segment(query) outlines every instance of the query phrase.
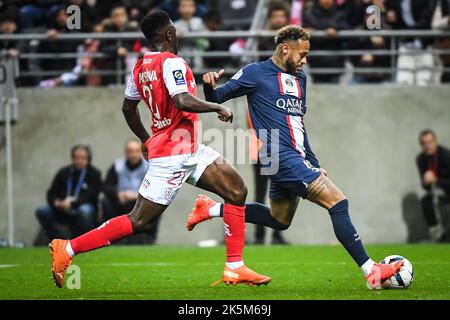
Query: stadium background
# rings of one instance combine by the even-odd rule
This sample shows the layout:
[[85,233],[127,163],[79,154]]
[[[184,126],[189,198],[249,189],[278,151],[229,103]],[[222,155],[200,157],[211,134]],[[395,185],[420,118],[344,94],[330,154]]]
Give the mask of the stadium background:
[[[397,1],[348,1],[336,1],[337,20],[349,22],[337,28],[337,38],[329,38],[326,31],[314,31],[313,36],[333,42],[336,47],[313,46],[312,51],[322,50],[325,56],[335,57],[342,50],[342,57],[334,71],[320,70],[331,66],[321,62],[309,65],[307,72],[312,76],[316,72],[340,76],[338,80],[331,76],[322,81],[311,81],[308,90],[308,113],[305,121],[313,148],[322,164],[350,200],[352,218],[366,243],[401,243],[427,239],[427,231],[417,203],[410,199],[422,194],[415,158],[419,150],[417,135],[424,128],[434,129],[444,147],[450,145],[450,110],[448,104],[450,93],[446,79],[446,62],[441,44],[449,37],[448,29],[434,30],[429,10],[423,10],[425,23],[416,27],[388,22],[389,5]],[[132,134],[127,127],[120,110],[123,93],[123,81],[133,60],[139,55],[143,42],[133,40],[126,56],[104,50],[107,46],[120,47],[120,40],[102,39],[98,44],[98,50],[93,53],[81,39],[84,33],[96,31],[100,21],[104,32],[135,32],[135,23],[156,1],[122,1],[127,7],[128,21],[123,30],[114,30],[107,20],[114,1],[3,1],[1,9],[1,21],[17,21],[17,28],[12,35],[3,33],[0,42],[5,55],[14,55],[13,49],[18,50],[21,73],[16,81],[18,86],[19,116],[12,132],[14,168],[13,175],[14,187],[15,239],[28,245],[32,244],[39,230],[34,214],[35,208],[45,202],[45,193],[56,170],[69,161],[69,148],[79,142],[88,143],[93,149],[95,165],[104,173],[113,160],[122,155],[123,144]],[[207,30],[197,30],[198,34],[211,40],[221,32],[231,38],[227,47],[216,51],[223,55],[226,63],[203,63],[201,56],[214,50],[198,49],[205,41],[196,41],[192,60],[197,76],[207,69],[215,70],[224,66],[228,76],[244,64],[264,55],[246,56],[246,52],[268,50],[258,46],[259,36],[244,42],[251,33],[261,35],[267,24],[267,12],[270,1],[237,1],[198,1],[196,11],[206,19],[214,6],[220,9],[223,3],[237,3],[236,8],[246,8],[246,13],[233,23],[233,15],[222,17],[222,23],[230,25],[215,33]],[[343,50],[383,50],[366,44],[355,47],[353,40],[368,39],[371,31],[364,31],[364,10],[370,4],[384,4],[387,8],[382,14],[382,29],[390,46],[384,50],[398,49],[404,39],[403,32],[416,35],[427,42],[416,52],[431,54],[434,59],[429,71],[432,75],[427,83],[418,83],[415,77],[410,85],[396,83],[398,51],[394,50],[388,54],[388,58],[370,65],[360,65],[353,55]],[[183,226],[198,190],[186,185],[173,204],[164,214],[158,240],[159,244],[193,244],[205,239],[222,239],[222,225],[218,221],[201,225],[195,233],[188,233]],[[300,207],[292,226],[284,235],[292,244],[333,243],[335,239],[327,213],[305,202]],[[82,15],[82,31],[70,31],[60,27],[57,38],[79,36],[77,41],[50,40],[53,28],[51,20],[29,26],[20,20],[23,8],[31,4],[41,5],[48,14],[57,5],[80,4]],[[376,79],[375,84],[356,85],[354,74],[357,67],[380,68],[386,76]],[[235,112],[234,128],[247,128],[244,99],[228,102]],[[75,81],[59,81],[64,72],[74,74],[73,69],[78,64],[73,55],[89,57],[99,56],[85,65],[82,73],[75,72]],[[314,1],[287,1],[294,9],[301,2],[302,13],[291,11],[290,19],[298,23],[315,6]],[[5,209],[5,144],[3,140],[0,146],[0,202]],[[250,165],[237,165],[249,188],[249,200],[253,200],[253,180]],[[189,59],[189,39],[202,39],[195,32],[184,34],[181,40],[182,55]],[[201,115],[204,128],[227,128],[210,115]],[[158,5],[170,10],[176,20],[176,1],[161,1]],[[7,214],[2,214],[0,220],[0,238],[7,235]],[[249,241],[253,235],[253,226],[247,225]],[[434,11],[439,2],[429,1],[429,5]],[[72,53],[71,59],[63,58],[65,53]],[[43,89],[54,86],[65,86],[61,88]],[[413,73],[417,71],[415,66],[410,66]],[[218,10],[225,15],[228,11]]]

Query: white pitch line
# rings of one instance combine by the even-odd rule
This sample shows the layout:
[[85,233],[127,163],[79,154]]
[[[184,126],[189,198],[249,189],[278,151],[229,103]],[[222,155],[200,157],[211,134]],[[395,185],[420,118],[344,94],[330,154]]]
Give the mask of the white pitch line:
[[101,264],[98,265],[107,265],[120,267],[125,266],[167,266],[186,265],[182,263],[158,262],[153,262],[155,263],[148,262],[150,263],[119,263]]
[[0,264],[0,268],[8,268],[20,266],[16,264]]

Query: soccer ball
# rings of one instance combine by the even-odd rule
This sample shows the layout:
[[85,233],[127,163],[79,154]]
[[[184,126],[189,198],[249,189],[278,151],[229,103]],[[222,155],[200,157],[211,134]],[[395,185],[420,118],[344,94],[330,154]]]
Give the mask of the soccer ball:
[[414,274],[412,265],[410,261],[404,257],[399,255],[390,255],[385,258],[380,262],[383,264],[387,264],[402,260],[405,261],[400,271],[382,284],[383,288],[387,289],[392,288],[408,288],[412,283],[414,278]]

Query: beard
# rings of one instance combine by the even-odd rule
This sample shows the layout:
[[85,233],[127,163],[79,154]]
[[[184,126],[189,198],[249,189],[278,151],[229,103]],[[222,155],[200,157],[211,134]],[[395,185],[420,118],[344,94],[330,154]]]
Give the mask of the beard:
[[297,67],[294,62],[292,58],[290,56],[285,63],[286,68],[288,73],[292,75],[296,76],[298,75],[297,68]]

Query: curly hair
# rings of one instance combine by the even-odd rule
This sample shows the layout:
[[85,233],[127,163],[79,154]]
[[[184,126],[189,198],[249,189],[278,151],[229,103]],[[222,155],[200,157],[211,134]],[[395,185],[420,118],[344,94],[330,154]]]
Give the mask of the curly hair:
[[291,41],[302,40],[306,41],[310,39],[310,34],[307,30],[300,26],[294,25],[289,25],[280,29],[275,36],[274,40],[276,45],[287,42]]

